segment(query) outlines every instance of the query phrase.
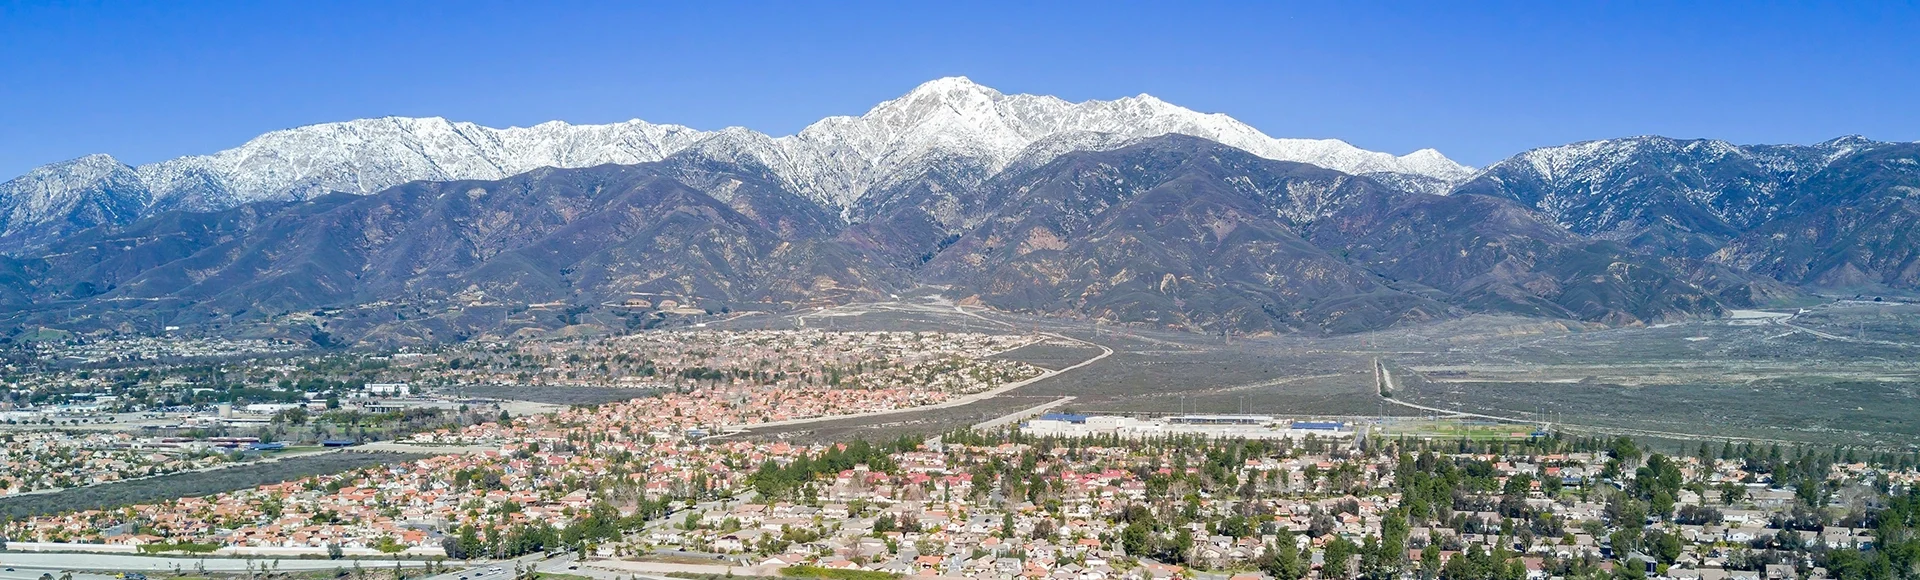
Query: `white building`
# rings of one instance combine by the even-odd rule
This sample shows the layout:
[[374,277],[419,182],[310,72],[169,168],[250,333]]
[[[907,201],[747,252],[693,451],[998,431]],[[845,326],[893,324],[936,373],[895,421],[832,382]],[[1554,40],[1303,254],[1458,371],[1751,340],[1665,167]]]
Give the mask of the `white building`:
[[1303,439],[1310,435],[1322,438],[1346,438],[1354,436],[1354,432],[1343,424],[1322,422],[1312,423],[1283,422],[1269,416],[1255,415],[1195,415],[1168,417],[1161,419],[1139,419],[1121,416],[1093,416],[1062,414],[1048,414],[1021,424],[1022,432],[1037,436],[1076,437],[1094,435],[1116,435],[1133,438],[1172,435],[1198,435],[1208,437],[1256,439]]

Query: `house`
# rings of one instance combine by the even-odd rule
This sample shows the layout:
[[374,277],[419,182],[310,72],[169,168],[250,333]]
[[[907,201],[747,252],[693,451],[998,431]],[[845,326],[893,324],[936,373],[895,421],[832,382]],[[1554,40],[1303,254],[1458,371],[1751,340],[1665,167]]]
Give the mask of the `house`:
[[1794,566],[1785,564],[1767,564],[1763,570],[1765,580],[1790,580],[1796,578],[1797,575]]
[[714,549],[721,552],[742,552],[756,544],[766,533],[759,529],[743,529],[738,531],[724,535],[712,542]]
[[860,566],[844,558],[835,558],[822,561],[818,565],[824,568],[838,570],[860,570]]

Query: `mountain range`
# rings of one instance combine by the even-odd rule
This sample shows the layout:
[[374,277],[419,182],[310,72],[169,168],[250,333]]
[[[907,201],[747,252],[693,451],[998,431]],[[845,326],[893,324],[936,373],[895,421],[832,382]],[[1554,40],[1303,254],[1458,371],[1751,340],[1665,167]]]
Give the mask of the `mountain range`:
[[1006,95],[959,76],[927,82],[901,98],[882,103],[859,117],[828,117],[790,136],[773,137],[741,128],[706,131],[634,120],[609,125],[571,125],[556,121],[525,128],[496,129],[438,118],[391,117],[314,125],[267,133],[233,149],[132,167],[101,154],[44,166],[0,186],[0,245],[24,245],[97,225],[120,224],[167,210],[212,211],[257,201],[302,200],[334,192],[369,194],[411,181],[501,179],[543,167],[574,168],[659,161],[680,152],[766,168],[787,188],[822,205],[845,211],[873,189],[896,186],[937,172],[971,187],[1032,150],[1058,152],[1117,144],[1129,139],[1173,133],[1203,137],[1275,159],[1305,162],[1357,174],[1380,174],[1436,187],[1471,175],[1471,170],[1427,149],[1401,157],[1363,150],[1337,140],[1274,139],[1225,115],[1197,113],[1146,95],[1109,101],[1067,102],[1050,96]]
[[999,309],[1232,333],[1345,333],[1493,311],[1618,325],[1642,324],[1804,299],[1807,292],[1908,291],[1920,286],[1913,194],[1920,192],[1920,146],[1849,137],[1809,146],[1740,146],[1718,141],[1636,137],[1535,149],[1476,171],[1428,149],[1402,156],[1366,151],[1336,140],[1276,139],[1223,115],[1198,113],[1146,96],[1072,103],[1048,96],[1006,95],[959,77],[931,81],[860,116],[826,118],[791,136],[773,137],[738,128],[708,131],[645,122],[496,129],[432,118],[369,119],[275,131],[223,152],[131,167],[102,154],[44,166],[0,186],[0,321],[15,332],[38,324],[148,332],[166,325],[310,337],[317,341],[432,341],[581,324],[653,326],[696,312],[787,309],[873,299],[922,288]]

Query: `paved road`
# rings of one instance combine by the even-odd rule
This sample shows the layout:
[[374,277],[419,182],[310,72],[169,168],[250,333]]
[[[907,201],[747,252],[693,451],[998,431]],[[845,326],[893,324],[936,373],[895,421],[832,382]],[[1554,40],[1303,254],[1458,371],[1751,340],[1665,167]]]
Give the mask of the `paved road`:
[[517,566],[523,566],[529,563],[535,564],[537,570],[552,572],[553,562],[559,561],[572,562],[572,554],[564,554],[548,559],[546,554],[536,553],[509,560],[493,561],[477,560],[470,564],[465,562],[451,560],[443,562],[453,569],[444,573],[428,577],[422,580],[512,580]]
[[[208,571],[245,572],[250,564],[255,569],[277,565],[278,570],[331,570],[335,568],[352,566],[352,560],[244,558],[211,557],[203,558],[168,556],[147,556],[123,554],[77,553],[31,553],[11,552],[0,552],[0,571],[9,566],[16,568],[16,574],[34,570],[29,579],[38,578],[40,572],[53,571],[57,578],[60,570],[167,572],[177,569],[188,571],[203,569]],[[369,559],[360,561],[364,567],[393,567],[393,561]],[[424,567],[428,562],[415,560],[401,562],[406,567]]]
[[1005,426],[1029,417],[1035,416],[1076,399],[1074,396],[1064,396],[1055,400],[1018,411],[974,425],[971,429],[978,430],[986,430]]
[[[620,560],[595,560],[582,566],[582,570],[595,568],[617,574],[640,574],[655,577],[675,572],[702,574],[768,576],[778,576],[778,569],[771,567],[728,565],[724,564],[685,564],[661,562],[640,562]],[[568,573],[577,573],[577,571],[568,571]]]
[[[12,571],[4,571],[4,567],[0,567],[0,580],[37,580],[44,574],[48,574],[57,579],[63,575],[62,570],[18,568]],[[111,576],[91,573],[73,573],[72,580],[114,580]]]

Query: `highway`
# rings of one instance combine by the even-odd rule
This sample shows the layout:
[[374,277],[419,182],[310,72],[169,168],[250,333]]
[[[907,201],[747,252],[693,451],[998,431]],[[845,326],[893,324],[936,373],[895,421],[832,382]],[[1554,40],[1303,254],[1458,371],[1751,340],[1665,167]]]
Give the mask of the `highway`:
[[471,565],[451,560],[444,563],[452,567],[450,571],[425,578],[424,580],[512,580],[517,568],[531,564],[540,572],[567,572],[563,569],[574,561],[574,557],[571,553],[561,554],[550,559],[543,553],[536,553],[509,560],[493,561],[477,560]]

